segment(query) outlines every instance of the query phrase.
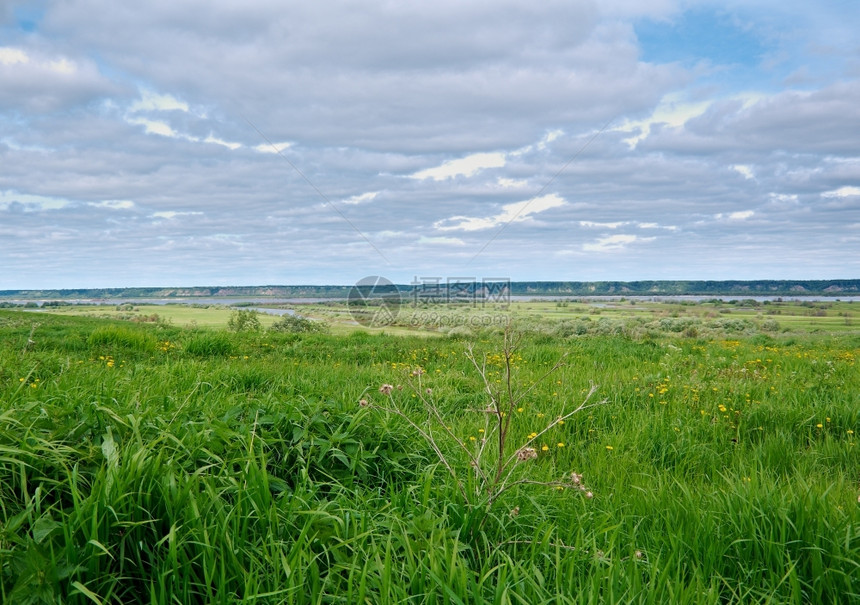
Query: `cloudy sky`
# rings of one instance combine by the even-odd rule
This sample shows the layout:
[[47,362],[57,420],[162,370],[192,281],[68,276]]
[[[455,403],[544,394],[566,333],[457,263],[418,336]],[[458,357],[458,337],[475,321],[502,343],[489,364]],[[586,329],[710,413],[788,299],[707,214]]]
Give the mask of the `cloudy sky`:
[[580,0],[410,1],[153,0],[137,3],[102,0],[0,0],[0,289],[185,285],[350,284],[369,274],[407,283],[417,277],[507,277],[517,280],[860,278],[860,9],[855,1],[737,0]]

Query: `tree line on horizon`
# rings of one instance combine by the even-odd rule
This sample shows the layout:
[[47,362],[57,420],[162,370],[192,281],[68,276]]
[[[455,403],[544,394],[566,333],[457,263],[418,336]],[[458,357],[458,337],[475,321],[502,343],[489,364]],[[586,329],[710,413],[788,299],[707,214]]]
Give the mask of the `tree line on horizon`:
[[[860,294],[860,279],[843,279],[837,280],[687,280],[605,281],[493,281],[496,294],[500,294],[506,287],[511,295],[587,296],[675,296],[682,295],[705,296],[779,296],[824,295],[832,296]],[[235,297],[259,296],[264,297],[347,298],[353,286],[335,285],[267,285],[263,286],[162,287],[105,288],[18,290],[0,290],[0,299],[79,299],[168,298]],[[448,285],[443,281],[438,284],[439,292],[446,293],[456,288],[458,293],[481,292],[487,285],[477,279],[473,284],[461,281]],[[397,289],[405,295],[420,287],[412,284],[396,284]]]

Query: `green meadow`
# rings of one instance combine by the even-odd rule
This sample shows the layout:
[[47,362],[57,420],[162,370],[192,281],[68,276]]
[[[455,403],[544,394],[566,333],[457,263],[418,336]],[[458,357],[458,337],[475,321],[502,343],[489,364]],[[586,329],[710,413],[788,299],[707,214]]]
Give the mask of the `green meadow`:
[[[402,309],[394,328],[361,330],[343,305],[309,305],[299,312],[327,322],[329,332],[270,331],[277,318],[261,316],[262,330],[227,331],[230,309],[142,306],[132,309],[62,307],[44,313],[0,310],[0,603],[513,603],[860,603],[860,335],[852,303],[738,303],[666,304],[619,301],[598,305],[572,301],[517,303],[510,310],[466,307]],[[504,314],[509,327],[483,321]]]

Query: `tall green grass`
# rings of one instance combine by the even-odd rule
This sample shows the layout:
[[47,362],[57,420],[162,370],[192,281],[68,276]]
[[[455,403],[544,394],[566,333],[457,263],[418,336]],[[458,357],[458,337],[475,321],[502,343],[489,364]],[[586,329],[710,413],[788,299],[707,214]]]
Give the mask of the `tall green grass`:
[[[512,423],[512,443],[523,443],[596,382],[605,404],[582,412],[548,434],[527,472],[546,482],[573,471],[582,473],[595,496],[526,486],[504,493],[478,530],[431,448],[401,419],[357,406],[360,399],[377,397],[380,383],[407,384],[407,372],[418,365],[454,432],[480,439],[482,383],[466,359],[463,340],[360,335],[233,334],[42,316],[28,346],[33,316],[0,311],[0,603],[599,603],[860,603],[860,382],[858,337],[714,337],[527,334],[518,353],[516,384],[529,385],[567,352],[569,366],[536,386]],[[473,339],[492,372],[502,339],[484,332]],[[421,422],[407,386],[396,394]]]

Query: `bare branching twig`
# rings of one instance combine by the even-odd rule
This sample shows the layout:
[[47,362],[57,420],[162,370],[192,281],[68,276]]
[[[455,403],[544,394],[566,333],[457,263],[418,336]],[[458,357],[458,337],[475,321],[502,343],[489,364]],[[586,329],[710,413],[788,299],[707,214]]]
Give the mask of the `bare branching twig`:
[[[539,432],[529,434],[527,440],[514,449],[511,445],[513,422],[520,405],[537,387],[565,365],[565,355],[526,388],[518,389],[516,382],[516,354],[518,339],[506,330],[501,356],[491,356],[490,362],[500,368],[504,375],[494,384],[486,355],[478,357],[470,344],[465,353],[481,380],[487,401],[483,408],[471,411],[484,417],[484,428],[480,430],[481,438],[470,437],[468,441],[458,436],[446,422],[432,394],[432,389],[425,387],[423,368],[417,367],[408,374],[407,381],[413,394],[420,402],[426,413],[426,426],[419,425],[399,402],[397,395],[401,388],[386,384],[378,389],[384,397],[384,403],[374,403],[362,398],[361,405],[387,412],[402,418],[426,441],[453,479],[465,503],[474,510],[480,508],[487,510],[506,492],[518,486],[535,485],[560,489],[576,489],[588,498],[594,497],[592,493],[582,482],[582,476],[574,472],[561,480],[551,481],[534,480],[524,476],[526,463],[540,455],[533,445],[539,438],[579,412],[605,402],[589,403],[598,389],[594,383],[579,405],[569,411],[564,411]],[[457,463],[456,451],[464,452],[468,468],[462,470]],[[443,447],[440,437],[446,437],[451,445]],[[468,479],[474,473],[474,482]]]

